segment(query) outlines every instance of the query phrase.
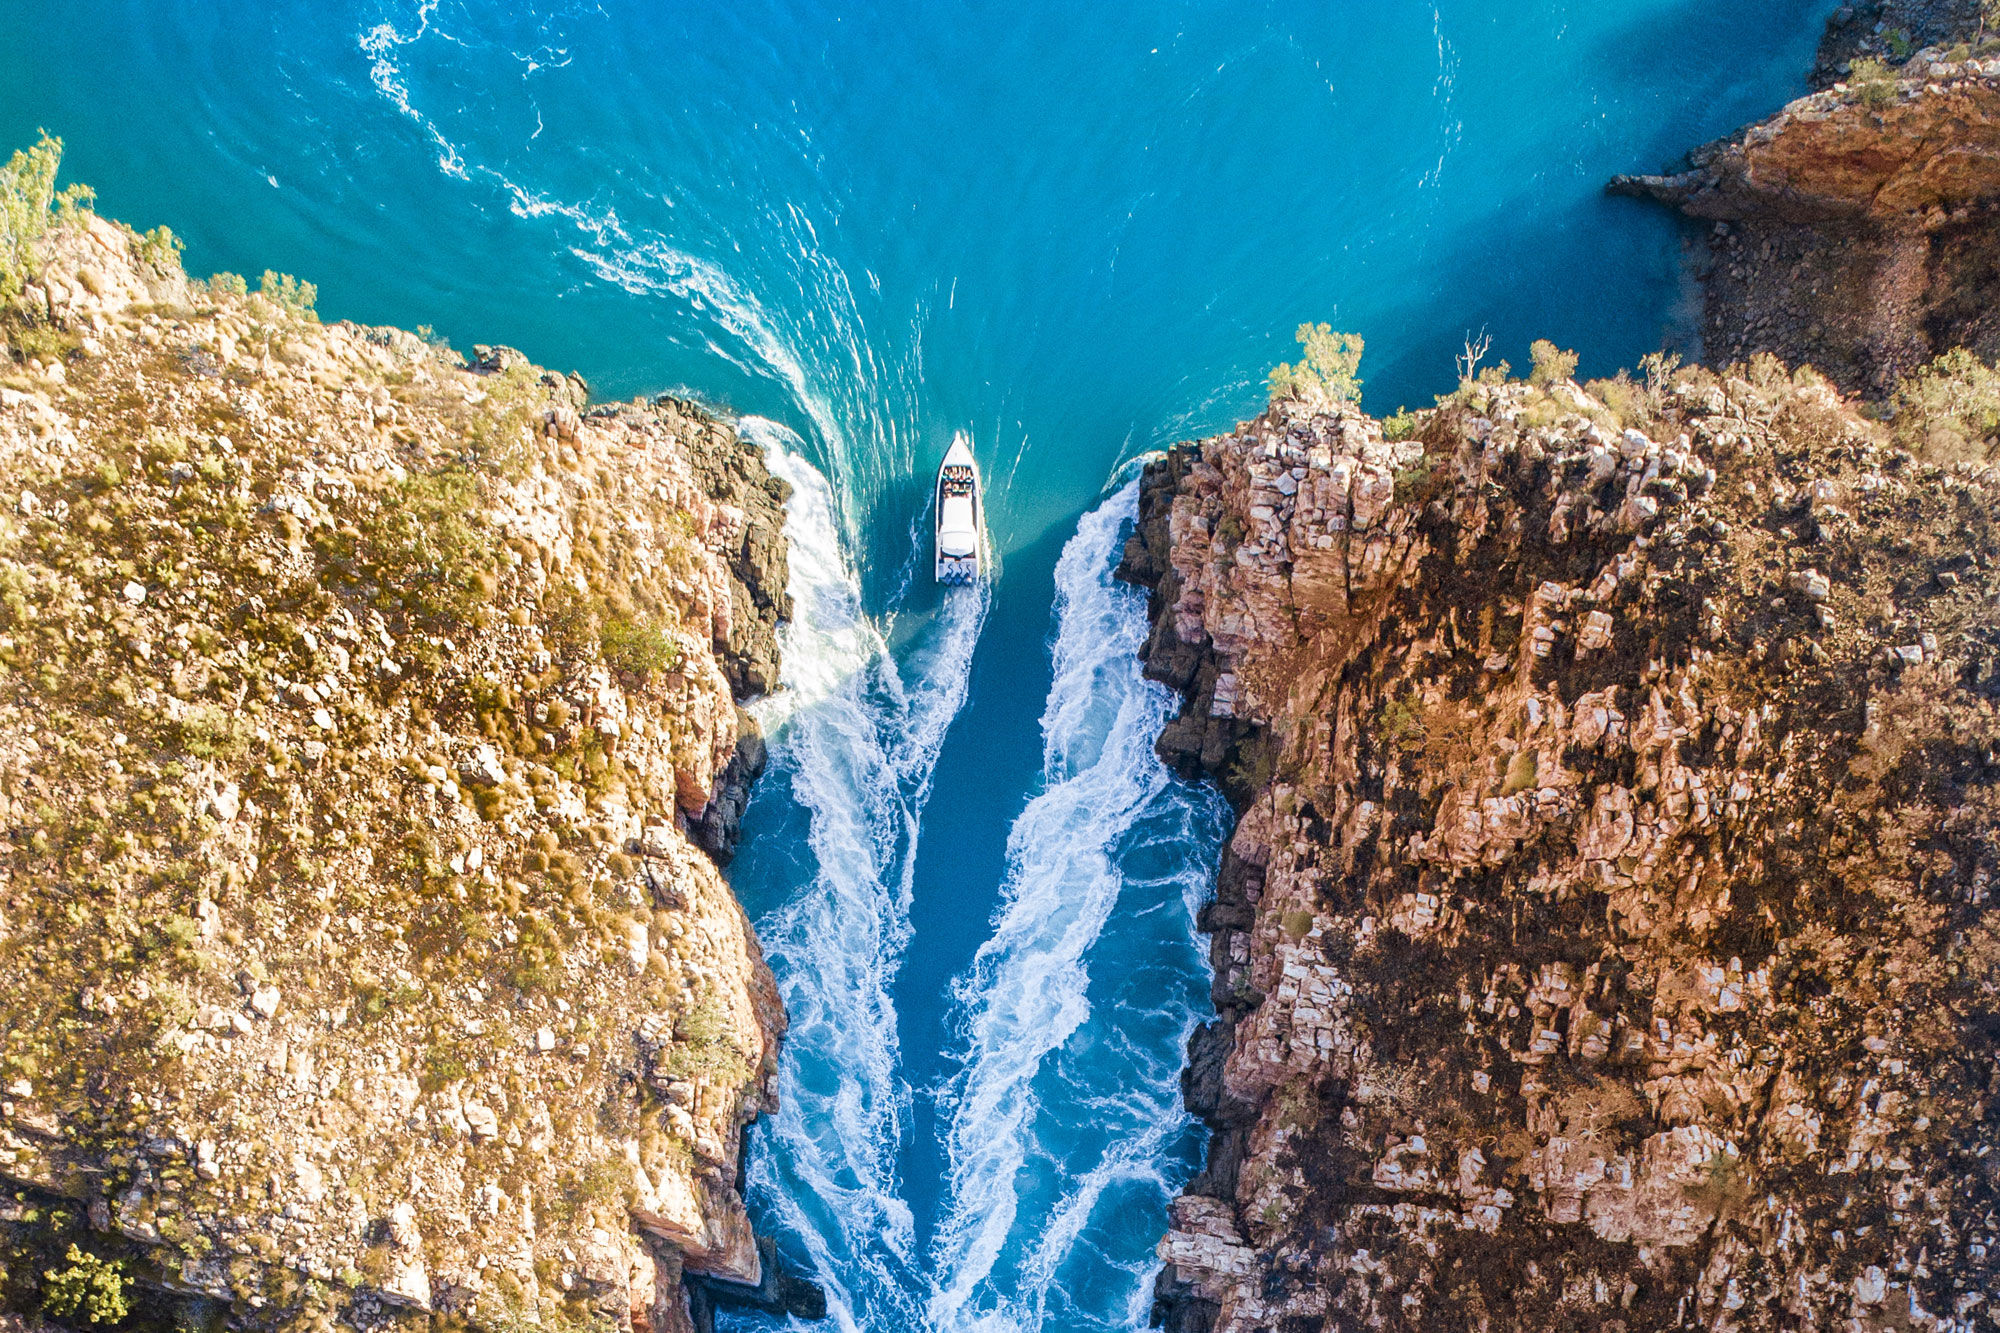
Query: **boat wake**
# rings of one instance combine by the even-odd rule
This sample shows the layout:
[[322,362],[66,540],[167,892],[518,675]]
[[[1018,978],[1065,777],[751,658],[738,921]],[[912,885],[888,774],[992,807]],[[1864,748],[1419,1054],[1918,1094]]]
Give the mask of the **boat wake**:
[[1043,715],[1044,783],[1010,830],[1006,881],[992,934],[952,990],[959,1070],[943,1092],[948,1115],[946,1203],[933,1246],[926,1324],[938,1330],[1134,1328],[1143,1324],[1152,1253],[1167,1201],[1189,1172],[1196,1132],[1178,1103],[1183,1046],[1205,1000],[1207,969],[1195,945],[1192,918],[1213,868],[1188,850],[1219,847],[1224,815],[1211,793],[1174,783],[1151,749],[1172,702],[1165,690],[1142,679],[1136,654],[1146,630],[1144,597],[1112,577],[1128,525],[1137,515],[1136,481],[1084,517],[1057,564],[1053,685]]
[[826,1286],[832,1326],[846,1332],[1138,1328],[1166,1200],[1192,1170],[1198,1132],[1178,1106],[1178,1066],[1207,982],[1190,915],[1210,869],[1188,851],[1218,847],[1223,823],[1212,796],[1173,784],[1150,752],[1169,700],[1137,673],[1144,600],[1110,577],[1137,494],[1129,484],[1084,519],[1058,566],[1054,684],[1043,712],[1044,779],[1014,825],[993,932],[949,994],[952,1074],[939,1089],[947,1172],[935,1220],[911,1206],[935,1197],[930,1181],[906,1182],[915,1094],[900,1041],[895,985],[909,947],[917,852],[940,751],[966,700],[972,660],[991,602],[990,580],[951,588],[928,610],[930,534],[911,519],[911,561],[889,587],[885,613],[871,618],[851,559],[917,468],[925,311],[895,311],[820,244],[821,226],[839,213],[794,202],[765,208],[753,228],[719,230],[695,187],[636,174],[611,195],[525,149],[485,154],[455,66],[460,57],[519,70],[519,119],[533,109],[533,72],[566,61],[570,13],[489,30],[455,2],[398,4],[358,37],[373,93],[418,128],[445,175],[498,192],[513,215],[552,227],[557,245],[596,279],[664,300],[677,312],[669,335],[778,388],[812,441],[754,415],[737,424],[794,490],[786,512],[794,620],[782,630],[781,690],[753,708],[770,739],[772,764],[731,879],[752,912],[791,1019],[781,1078],[782,1110],[758,1126],[749,1186],[758,1217]]
[[[520,149],[485,156],[475,147],[495,97],[522,119],[534,108],[533,83],[538,74],[568,65],[574,26],[587,23],[595,6],[560,7],[550,15],[500,13],[417,0],[412,14],[401,4],[355,35],[374,94],[422,133],[445,175],[494,191],[514,217],[551,226],[555,244],[594,278],[641,297],[667,298],[686,319],[673,334],[753,379],[775,382],[812,427],[815,455],[826,462],[844,501],[834,512],[850,550],[865,537],[857,522],[916,468],[923,435],[916,417],[925,311],[882,308],[872,277],[859,284],[820,240],[821,230],[837,221],[838,208],[815,196],[762,208],[754,228],[718,228],[693,182],[653,180],[640,166],[614,197],[582,191],[563,163],[531,171],[535,158]],[[469,100],[467,62],[488,74]]]
[[983,586],[954,590],[926,634],[907,680],[861,605],[858,583],[842,552],[830,486],[803,458],[799,439],[777,424],[747,417],[739,426],[745,437],[765,446],[772,468],[794,487],[786,512],[794,619],[783,631],[782,689],[755,710],[772,739],[772,772],[765,790],[786,792],[805,825],[801,839],[764,838],[765,844],[803,843],[805,857],[784,866],[746,858],[738,875],[782,880],[781,899],[756,922],[792,1020],[783,1058],[783,1109],[759,1131],[768,1141],[753,1157],[755,1199],[792,1242],[802,1246],[828,1288],[831,1317],[841,1330],[914,1328],[922,1316],[911,1294],[921,1287],[914,1221],[898,1179],[897,1160],[908,1133],[911,1094],[901,1070],[892,984],[909,939],[911,889],[920,821],[943,737],[964,701],[969,662],[989,603]]

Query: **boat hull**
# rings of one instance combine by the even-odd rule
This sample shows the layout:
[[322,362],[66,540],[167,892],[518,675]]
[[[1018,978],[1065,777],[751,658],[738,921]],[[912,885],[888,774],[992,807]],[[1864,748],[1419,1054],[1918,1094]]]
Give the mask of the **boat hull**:
[[957,437],[940,467],[933,496],[935,577],[940,584],[965,585],[978,582],[985,576],[984,500],[980,476],[965,437]]

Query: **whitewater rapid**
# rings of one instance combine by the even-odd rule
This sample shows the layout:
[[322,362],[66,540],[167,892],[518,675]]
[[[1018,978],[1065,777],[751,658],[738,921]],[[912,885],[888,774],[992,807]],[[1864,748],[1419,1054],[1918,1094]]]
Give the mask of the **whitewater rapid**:
[[768,1121],[751,1172],[757,1195],[790,1237],[803,1244],[828,1291],[832,1319],[840,1330],[914,1328],[917,1313],[909,1295],[919,1284],[914,1222],[897,1177],[897,1158],[909,1131],[910,1091],[901,1070],[892,984],[910,936],[909,911],[919,826],[938,750],[965,697],[970,658],[989,604],[984,585],[952,590],[930,631],[923,677],[906,684],[877,627],[862,609],[858,580],[843,553],[833,492],[825,477],[804,460],[802,441],[778,424],[748,417],[738,424],[744,437],[765,447],[771,468],[793,487],[786,520],[794,617],[781,633],[781,689],[754,710],[772,740],[770,781],[783,784],[807,817],[807,859],[790,895],[756,923],[790,1015],[779,1113]]
[[[899,663],[861,604],[856,576],[843,554],[833,491],[786,429],[752,417],[740,425],[794,489],[787,511],[794,619],[784,631],[782,689],[755,708],[772,741],[773,774],[805,821],[806,850],[781,901],[756,923],[793,1019],[784,1052],[783,1109],[762,1127],[752,1166],[753,1197],[765,1219],[818,1270],[835,1328],[880,1333],[1141,1328],[1164,1206],[1191,1168],[1196,1131],[1177,1101],[1185,1037],[1198,1019],[1208,979],[1192,923],[1223,829],[1214,795],[1172,781],[1150,749],[1172,701],[1140,676],[1136,651],[1145,631],[1144,598],[1111,576],[1137,500],[1130,484],[1084,517],[1057,565],[1052,687],[1043,714],[1043,778],[1009,833],[1007,869],[990,935],[948,996],[954,1074],[942,1089],[912,1089],[898,1047],[895,981],[909,944],[913,871],[936,759],[964,699],[989,589],[955,590]],[[948,1165],[941,1211],[926,1245],[896,1167],[909,1137],[914,1096],[938,1096]]]
[[[1113,1257],[1089,1233],[1111,1223],[1159,1218],[1179,1183],[1168,1148],[1193,1132],[1178,1097],[1182,1051],[1205,998],[1207,972],[1194,944],[1194,915],[1211,876],[1223,815],[1212,793],[1174,782],[1151,748],[1173,702],[1164,689],[1141,678],[1138,651],[1147,630],[1144,597],[1113,574],[1138,505],[1136,479],[1084,516],[1056,565],[1052,685],[1041,721],[1044,745],[1042,784],[1009,831],[1006,878],[992,932],[952,991],[955,1074],[946,1088],[948,1177],[945,1207],[932,1249],[928,1326],[939,1331],[1143,1327],[1152,1268],[1150,1247]],[[1114,910],[1120,913],[1130,948],[1105,947]]]

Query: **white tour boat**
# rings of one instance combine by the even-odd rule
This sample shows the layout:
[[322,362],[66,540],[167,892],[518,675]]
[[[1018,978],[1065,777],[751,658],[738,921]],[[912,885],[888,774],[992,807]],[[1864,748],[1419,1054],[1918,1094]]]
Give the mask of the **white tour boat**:
[[983,499],[978,471],[966,437],[962,433],[956,436],[942,463],[936,483],[935,526],[936,579],[942,584],[971,584],[982,576],[983,528]]

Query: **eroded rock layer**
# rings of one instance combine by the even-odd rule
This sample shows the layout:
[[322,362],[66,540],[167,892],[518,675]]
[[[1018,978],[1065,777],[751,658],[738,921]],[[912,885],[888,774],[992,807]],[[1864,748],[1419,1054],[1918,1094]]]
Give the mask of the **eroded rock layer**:
[[1174,1330],[1991,1329],[1999,1318],[2000,927],[1989,907],[2000,856],[2000,651],[1994,473],[1922,465],[1891,449],[1820,380],[1764,365],[1750,378],[1684,370],[1621,421],[1573,385],[1473,385],[1394,443],[1365,415],[1288,405],[1153,465],[1127,571],[1157,586],[1149,668],[1184,690],[1187,707],[1160,747],[1170,761],[1224,776],[1243,810],[1210,908],[1218,1019],[1191,1044],[1187,1098],[1215,1129],[1208,1168],[1174,1205],[1157,1316]]
[[671,399],[587,409],[580,382],[546,374],[507,349],[481,349],[474,365],[400,331],[319,324],[297,287],[188,283],[167,251],[87,214],[59,228],[0,343],[0,999],[0,1304],[59,1313],[69,1245],[137,1280],[135,1317],[199,1327],[218,1310],[239,1326],[470,1320],[484,1326],[689,1328],[683,1271],[754,1284],[763,1269],[738,1190],[742,1129],[772,1102],[782,1006],[745,917],[695,836],[726,849],[758,749],[739,746],[737,696],[772,685],[784,582],[780,483],[725,422]]

